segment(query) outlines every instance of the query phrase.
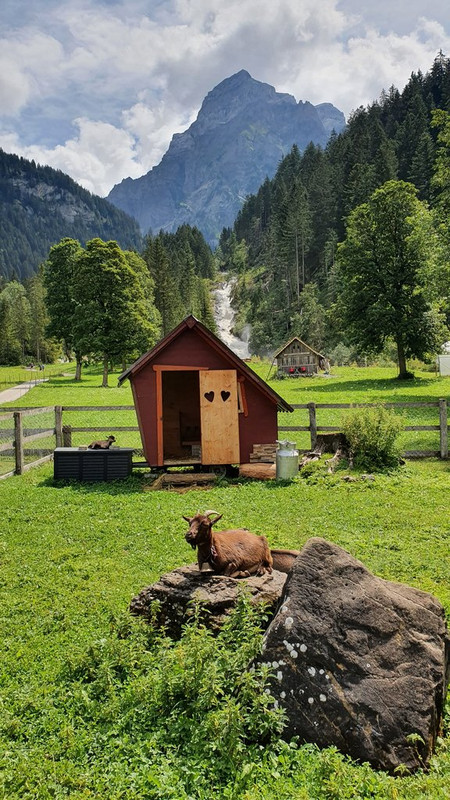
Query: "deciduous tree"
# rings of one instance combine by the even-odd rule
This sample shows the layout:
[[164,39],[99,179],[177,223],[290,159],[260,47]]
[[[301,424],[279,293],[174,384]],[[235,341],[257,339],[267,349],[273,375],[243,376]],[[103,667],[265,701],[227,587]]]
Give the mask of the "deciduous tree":
[[97,238],[88,242],[77,261],[77,269],[73,282],[74,298],[77,306],[74,326],[75,338],[84,352],[92,353],[103,360],[103,386],[108,386],[108,370],[110,361],[123,362],[124,358],[145,350],[156,341],[158,331],[155,312],[149,319],[149,305],[143,280],[143,268],[140,258],[135,254],[125,254],[115,241],[105,242]]
[[380,352],[387,338],[391,337],[396,342],[399,373],[400,378],[408,377],[406,366],[407,357],[423,358],[427,353],[435,351],[439,344],[439,329],[438,320],[429,301],[426,277],[432,270],[435,253],[435,239],[431,215],[426,206],[417,199],[417,190],[413,185],[402,181],[389,181],[373,193],[368,202],[357,207],[348,217],[345,240],[338,248],[338,259],[340,278],[340,304],[342,309],[344,329],[349,340],[369,352]]
[[81,360],[86,351],[83,350],[75,334],[75,326],[77,310],[74,295],[74,280],[78,267],[78,259],[83,251],[81,245],[76,239],[64,238],[50,249],[49,255],[44,265],[43,279],[46,292],[46,301],[49,318],[47,329],[49,335],[63,341],[65,353],[70,358],[72,353],[75,353],[76,361],[76,367],[75,380],[81,380]]

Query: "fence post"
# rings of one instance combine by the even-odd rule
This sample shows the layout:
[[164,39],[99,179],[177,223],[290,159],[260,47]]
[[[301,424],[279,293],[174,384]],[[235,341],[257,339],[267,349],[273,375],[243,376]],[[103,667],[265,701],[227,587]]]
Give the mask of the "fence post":
[[62,415],[62,406],[55,406],[55,427],[56,447],[61,447],[63,440]]
[[315,450],[317,442],[317,432],[316,409],[316,404],[312,402],[308,404],[310,426],[311,452]]
[[72,430],[70,425],[65,425],[62,427],[63,445],[65,447],[71,447],[72,445]]
[[448,459],[448,432],[447,409],[447,400],[442,397],[439,401],[440,432],[440,455],[441,459]]
[[24,464],[23,437],[23,433],[22,412],[14,412],[14,423],[15,439],[14,443],[15,453],[15,473],[19,475],[23,474]]

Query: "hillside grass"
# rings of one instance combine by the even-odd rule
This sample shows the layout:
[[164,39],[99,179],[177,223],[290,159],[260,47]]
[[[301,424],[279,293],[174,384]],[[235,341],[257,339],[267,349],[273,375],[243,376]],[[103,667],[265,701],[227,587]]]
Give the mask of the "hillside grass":
[[[449,462],[431,461],[413,462],[390,474],[376,474],[374,482],[345,483],[339,470],[333,477],[314,472],[289,484],[224,481],[206,492],[144,492],[145,473],[136,473],[126,481],[94,484],[54,483],[51,464],[0,482],[1,530],[0,632],[2,640],[0,742],[1,800],[45,800],[69,797],[75,800],[167,800],[344,800],[348,798],[391,798],[397,800],[443,800],[450,795],[450,719],[428,773],[393,777],[354,763],[331,748],[321,752],[311,745],[282,744],[276,731],[279,721],[265,701],[264,676],[252,686],[244,684],[234,637],[215,641],[193,625],[178,646],[158,637],[126,611],[132,597],[166,571],[192,561],[192,551],[185,542],[183,516],[205,506],[223,512],[224,527],[245,526],[268,537],[271,546],[299,548],[313,535],[338,543],[382,578],[400,581],[435,594],[450,617],[450,581],[448,517]],[[79,386],[68,378],[55,378],[21,398],[21,405],[126,405],[132,402],[129,387],[100,389],[100,374],[90,372]],[[333,395],[331,379],[291,379],[271,384],[284,396],[312,399],[308,392],[327,380],[327,397],[370,397],[370,401],[393,398],[389,375],[369,378],[369,372],[339,370]],[[440,397],[449,380],[427,376],[398,388],[409,397]],[[242,611],[239,628],[254,646],[259,634]]]

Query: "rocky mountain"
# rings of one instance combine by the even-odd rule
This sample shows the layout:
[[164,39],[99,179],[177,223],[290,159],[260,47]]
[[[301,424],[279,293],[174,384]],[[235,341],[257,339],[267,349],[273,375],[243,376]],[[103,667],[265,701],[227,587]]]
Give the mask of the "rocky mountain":
[[211,244],[215,244],[223,227],[231,226],[247,194],[256,192],[267,176],[272,178],[280,160],[296,143],[302,151],[310,141],[325,146],[333,129],[338,133],[345,125],[344,114],[328,102],[315,106],[308,102],[297,102],[293,96],[276,92],[273,86],[254,80],[247,71],[242,70],[217,85],[206,97],[195,122],[183,133],[174,135],[167,151],[158,165],[139,179],[127,178],[113,188],[107,199],[138,220],[143,232],[164,230],[172,232],[183,223],[197,226]]
[[32,275],[47,256],[51,246],[67,236],[77,239],[83,244],[94,237],[99,237],[105,240],[116,239],[123,248],[141,248],[141,236],[138,223],[106,200],[91,194],[62,172],[4,152],[0,150],[0,275],[10,279],[13,275],[22,280]]

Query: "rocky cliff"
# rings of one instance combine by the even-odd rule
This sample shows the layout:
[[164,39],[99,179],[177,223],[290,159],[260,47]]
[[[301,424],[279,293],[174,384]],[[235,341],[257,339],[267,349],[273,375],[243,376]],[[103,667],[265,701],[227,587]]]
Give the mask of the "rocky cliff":
[[329,102],[314,106],[308,102],[297,102],[293,96],[276,92],[274,87],[253,79],[247,71],[243,70],[221,82],[206,96],[196,120],[184,133],[174,135],[168,150],[158,165],[139,179],[127,178],[113,188],[108,198],[111,202],[137,219],[143,232],[164,230],[173,231],[182,223],[197,225],[211,244],[215,244],[223,227],[232,224],[243,201],[248,194],[256,192],[267,176],[272,178],[280,160],[296,143],[301,151],[310,142],[324,146],[332,130],[339,132],[345,125],[344,115]]

